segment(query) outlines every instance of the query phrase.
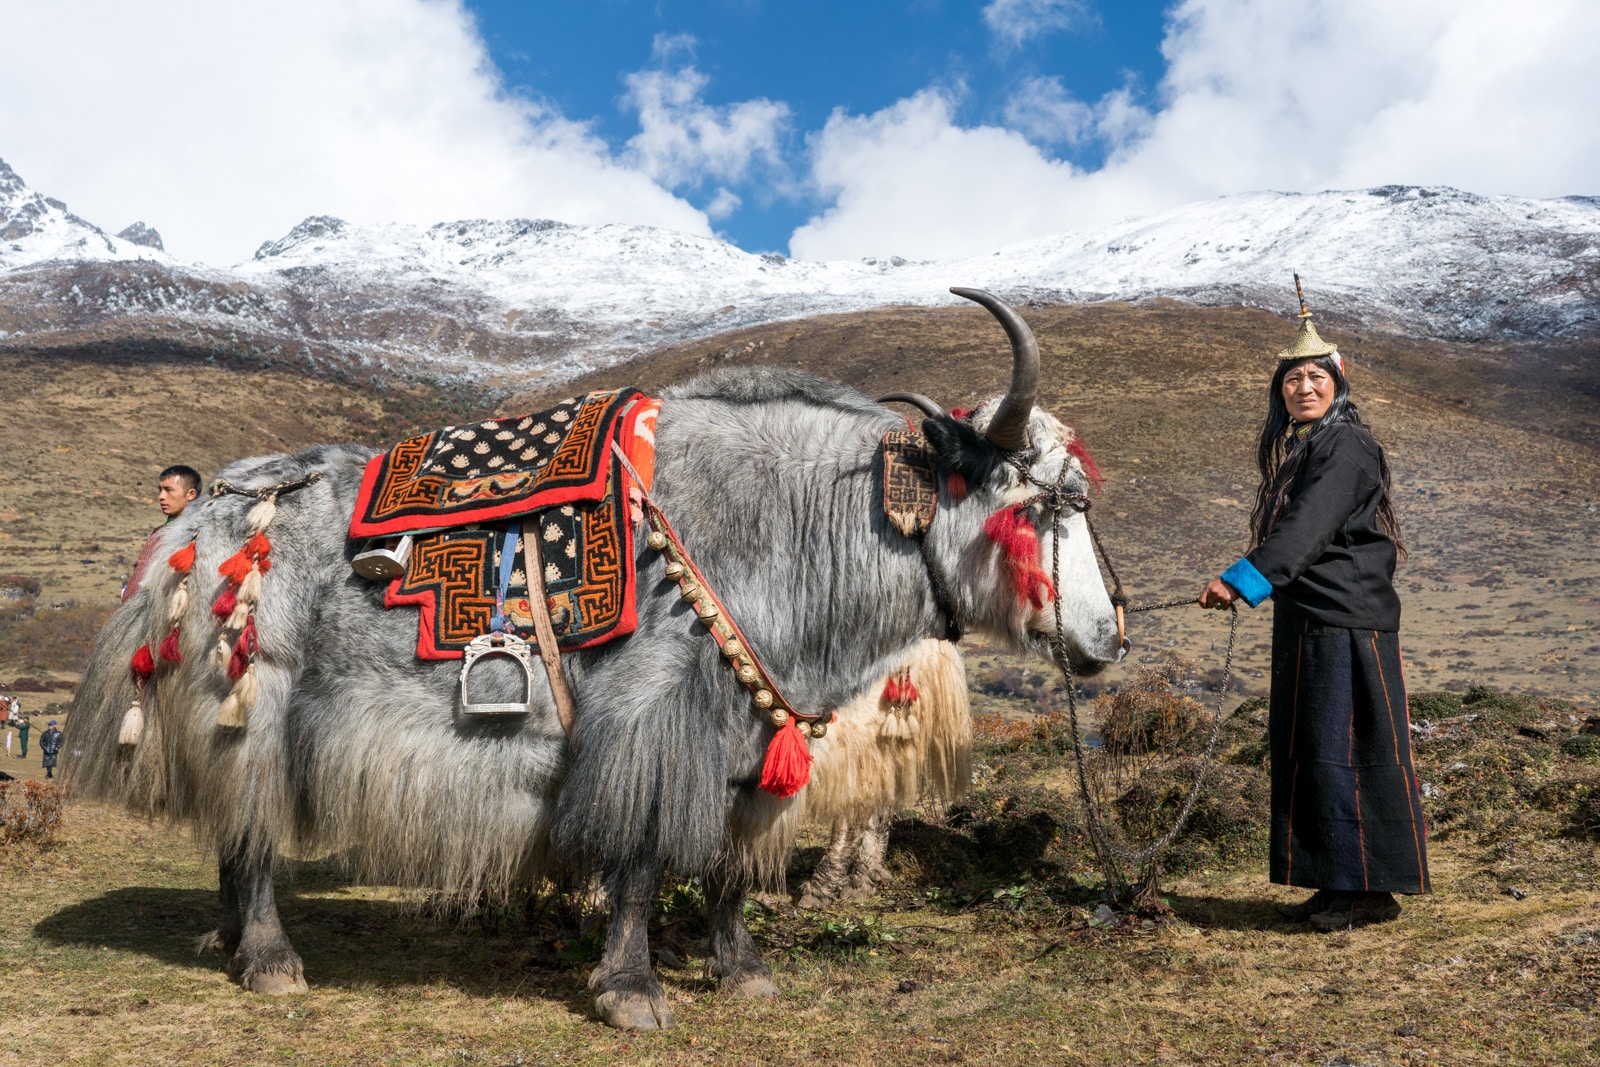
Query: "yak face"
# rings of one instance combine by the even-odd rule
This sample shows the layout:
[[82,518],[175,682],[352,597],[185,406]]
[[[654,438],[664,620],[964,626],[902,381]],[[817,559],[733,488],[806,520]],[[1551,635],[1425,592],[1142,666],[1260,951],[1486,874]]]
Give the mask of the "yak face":
[[1017,650],[1053,658],[1058,597],[1066,652],[1074,671],[1092,675],[1123,655],[1115,613],[1102,579],[1084,513],[1071,506],[1057,513],[1038,497],[1042,486],[1061,484],[1066,494],[1085,502],[1091,485],[1070,427],[1048,413],[1033,408],[1028,420],[1028,448],[1008,454],[986,438],[986,429],[1002,400],[995,398],[965,418],[927,418],[922,429],[936,452],[941,478],[940,515],[947,518],[944,538],[937,536],[941,522],[933,523],[941,557],[956,556],[952,594],[962,625],[1006,642]]

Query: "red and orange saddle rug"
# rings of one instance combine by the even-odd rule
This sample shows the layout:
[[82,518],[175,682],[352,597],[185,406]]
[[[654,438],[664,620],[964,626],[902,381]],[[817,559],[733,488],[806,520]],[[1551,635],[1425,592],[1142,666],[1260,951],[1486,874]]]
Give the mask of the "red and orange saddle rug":
[[654,466],[653,429],[659,403],[632,389],[592,393],[560,403],[547,411],[438,430],[403,441],[368,463],[350,526],[351,538],[415,536],[405,575],[393,580],[385,594],[385,607],[412,606],[419,608],[418,656],[425,659],[460,659],[468,642],[490,631],[501,585],[500,555],[507,547],[507,529],[517,530],[503,608],[508,627],[535,645],[520,537],[539,536],[548,606],[561,651],[591,647],[632,632],[636,627],[632,481],[610,449],[617,440],[648,489]]

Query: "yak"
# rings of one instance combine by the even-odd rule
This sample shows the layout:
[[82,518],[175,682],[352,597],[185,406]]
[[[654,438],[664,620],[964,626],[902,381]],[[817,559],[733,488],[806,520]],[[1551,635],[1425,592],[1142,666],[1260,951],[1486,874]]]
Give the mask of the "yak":
[[[370,448],[336,444],[235,462],[217,478],[243,489],[317,479],[278,501],[253,629],[255,701],[246,725],[225,724],[230,681],[213,652],[217,632],[205,586],[174,606],[172,582],[150,581],[116,611],[97,638],[70,713],[71,786],[79,796],[119,801],[135,811],[188,824],[218,862],[220,919],[204,942],[229,954],[228,972],[253,993],[304,991],[303,963],[281,927],[272,888],[278,856],[340,854],[364,881],[441,888],[469,900],[530,885],[550,871],[599,870],[611,911],[604,951],[589,980],[598,1017],[619,1028],[654,1029],[672,1025],[665,992],[651,966],[647,932],[665,872],[702,879],[709,918],[708,972],[732,995],[774,995],[777,989],[742,918],[746,893],[781,876],[803,805],[759,789],[758,776],[772,731],[642,538],[637,551],[637,629],[628,637],[563,657],[577,718],[566,735],[549,692],[531,692],[525,717],[482,719],[461,714],[457,662],[419,660],[412,613],[384,610],[382,587],[353,575],[349,522]],[[1078,672],[1096,671],[1126,651],[1081,512],[1037,503],[1039,484],[1083,494],[1087,483],[1068,426],[1037,408],[1039,349],[1019,314],[988,292],[959,289],[998,318],[1011,340],[1014,367],[1008,392],[959,418],[928,401],[922,427],[938,478],[937,512],[920,540],[904,536],[884,515],[880,440],[907,420],[846,386],[794,370],[724,369],[661,392],[653,495],[792,707],[843,707],[928,637],[977,630],[1022,652],[1067,657]],[[163,532],[162,553],[193,545],[193,576],[210,576],[253,530],[250,498],[226,493],[189,508]],[[147,723],[136,744],[119,744],[119,721],[139,691],[129,660],[161,639],[177,616],[176,654],[146,695]],[[524,677],[511,662],[489,659],[473,680],[485,700],[522,700]],[[1009,510],[1037,538],[997,542],[986,520]],[[1017,543],[1038,557],[1020,561],[1030,587],[1018,585]],[[1057,585],[1033,586],[1056,561]]]

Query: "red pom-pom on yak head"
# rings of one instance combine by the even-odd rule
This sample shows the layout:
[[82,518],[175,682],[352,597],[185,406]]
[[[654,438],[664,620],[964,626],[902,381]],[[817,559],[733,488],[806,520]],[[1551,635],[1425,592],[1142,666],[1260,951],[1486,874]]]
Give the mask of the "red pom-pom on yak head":
[[986,519],[983,528],[985,534],[1000,550],[1005,562],[1008,576],[1018,599],[1030,603],[1037,610],[1042,610],[1046,601],[1057,597],[1053,584],[1040,565],[1040,541],[1034,525],[1023,504],[998,509]]

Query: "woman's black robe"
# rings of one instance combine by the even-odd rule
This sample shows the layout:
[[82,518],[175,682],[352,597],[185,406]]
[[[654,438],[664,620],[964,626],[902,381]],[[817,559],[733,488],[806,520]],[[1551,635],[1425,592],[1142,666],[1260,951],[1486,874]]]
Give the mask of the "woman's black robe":
[[1311,888],[1419,893],[1429,891],[1424,820],[1409,744],[1409,724],[1398,642],[1399,602],[1392,583],[1397,550],[1376,522],[1384,485],[1380,446],[1361,426],[1337,422],[1321,429],[1299,447],[1309,449],[1266,540],[1222,576],[1254,606],[1270,594],[1275,601],[1269,722],[1272,792],[1270,867],[1272,881]]

